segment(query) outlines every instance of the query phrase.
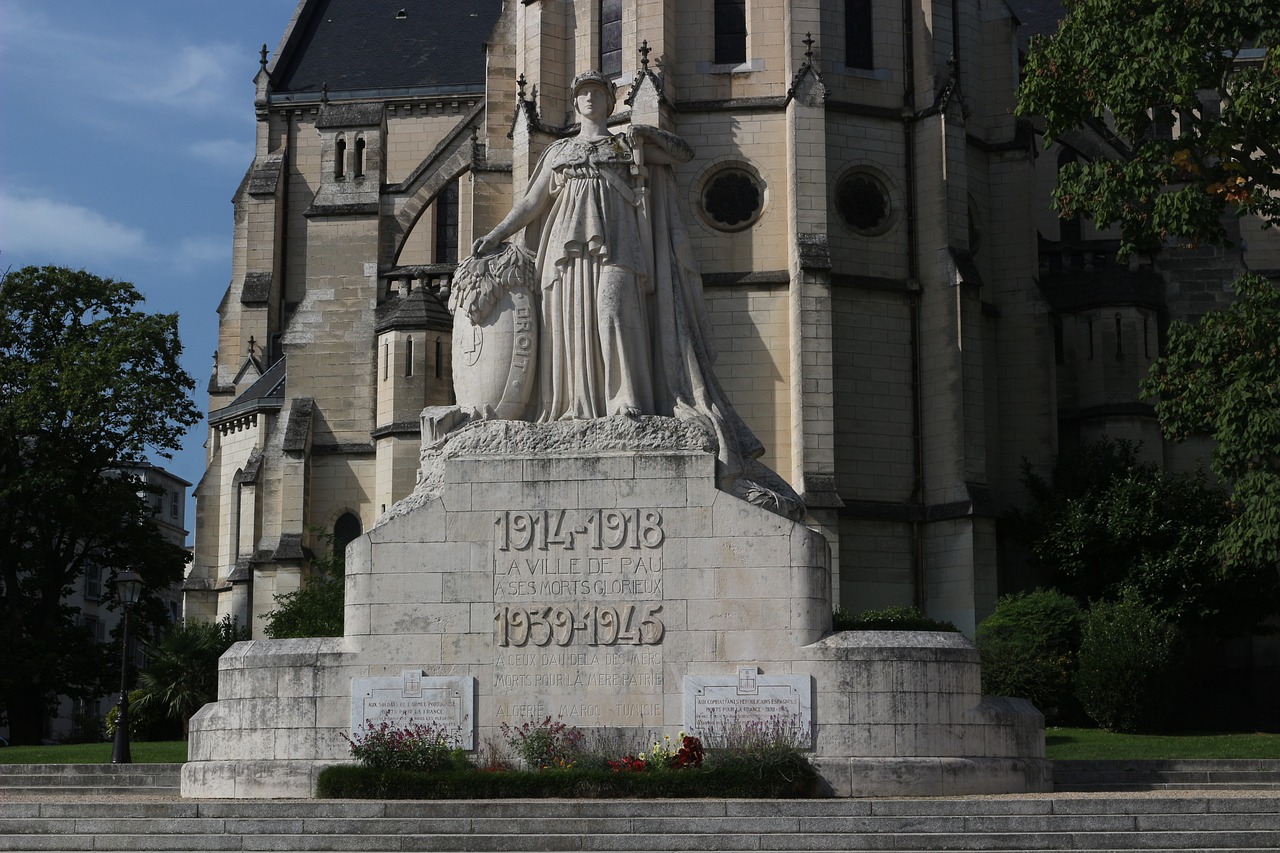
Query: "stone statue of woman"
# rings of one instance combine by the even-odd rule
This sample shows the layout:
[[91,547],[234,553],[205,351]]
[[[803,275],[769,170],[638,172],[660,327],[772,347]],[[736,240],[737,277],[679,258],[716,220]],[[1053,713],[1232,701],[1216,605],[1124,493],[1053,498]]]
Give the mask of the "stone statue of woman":
[[616,104],[613,84],[595,71],[578,76],[573,85],[574,103],[581,120],[578,135],[552,143],[533,172],[525,195],[494,230],[475,242],[473,252],[486,255],[518,230],[528,228],[527,242],[536,255],[541,324],[539,361],[540,389],[534,419],[543,422],[657,413],[648,297],[654,292],[653,256],[643,188],[636,182],[644,163],[660,164],[691,159],[693,151],[678,137],[649,126],[633,126],[627,134],[611,134],[606,123]]
[[[803,508],[788,486],[753,460],[763,453],[763,446],[732,408],[714,376],[712,334],[703,299],[702,284],[679,213],[670,164],[691,160],[694,151],[681,137],[648,125],[634,125],[624,134],[611,134],[607,123],[616,103],[615,86],[596,70],[576,77],[572,97],[581,122],[578,134],[550,144],[530,176],[527,191],[497,227],[473,243],[473,256],[483,260],[523,228],[525,246],[534,254],[538,325],[537,383],[525,419],[545,423],[623,416],[655,415],[700,420],[716,437],[718,487],[757,503],[789,504],[775,509],[793,516]],[[763,474],[770,480],[768,487],[758,486]]]

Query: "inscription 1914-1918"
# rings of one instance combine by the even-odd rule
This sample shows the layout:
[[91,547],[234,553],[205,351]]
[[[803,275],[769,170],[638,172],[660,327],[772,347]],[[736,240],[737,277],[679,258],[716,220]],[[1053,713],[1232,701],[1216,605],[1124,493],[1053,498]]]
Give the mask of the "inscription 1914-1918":
[[650,509],[599,509],[573,512],[561,510],[498,511],[495,521],[497,550],[504,552],[536,550],[547,551],[552,545],[570,552],[579,548],[594,551],[615,551],[628,548],[636,550],[660,548],[664,538],[661,512]]

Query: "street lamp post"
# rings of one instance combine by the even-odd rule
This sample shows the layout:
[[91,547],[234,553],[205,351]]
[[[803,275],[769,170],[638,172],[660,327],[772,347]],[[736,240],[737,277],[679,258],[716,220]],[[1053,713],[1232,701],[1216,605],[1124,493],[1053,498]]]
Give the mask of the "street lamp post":
[[122,633],[122,655],[119,703],[111,760],[113,764],[127,764],[132,763],[130,751],[128,710],[129,706],[127,681],[128,667],[129,612],[138,599],[143,585],[141,577],[135,572],[126,570],[118,573],[115,583],[119,600],[121,604],[123,624]]

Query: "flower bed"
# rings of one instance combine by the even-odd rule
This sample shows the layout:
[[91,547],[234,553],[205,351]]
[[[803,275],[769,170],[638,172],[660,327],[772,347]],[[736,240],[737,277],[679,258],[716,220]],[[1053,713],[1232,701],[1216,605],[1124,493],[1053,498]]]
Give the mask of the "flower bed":
[[319,775],[317,790],[319,797],[397,799],[578,798],[668,798],[691,797],[789,798],[820,796],[823,782],[802,751],[802,742],[794,725],[733,723],[715,731],[710,750],[698,738],[684,734],[645,738],[648,748],[632,749],[625,732],[584,731],[548,717],[501,729],[505,746],[491,743],[476,756],[457,748],[457,733],[408,721],[367,723],[365,730],[345,737],[358,764],[329,767]]

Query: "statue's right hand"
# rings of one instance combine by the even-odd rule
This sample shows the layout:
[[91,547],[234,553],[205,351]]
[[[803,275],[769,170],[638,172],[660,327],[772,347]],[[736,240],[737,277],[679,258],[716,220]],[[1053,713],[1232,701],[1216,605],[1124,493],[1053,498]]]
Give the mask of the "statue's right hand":
[[474,241],[472,249],[472,254],[476,256],[483,256],[491,254],[495,251],[500,242],[492,232]]

